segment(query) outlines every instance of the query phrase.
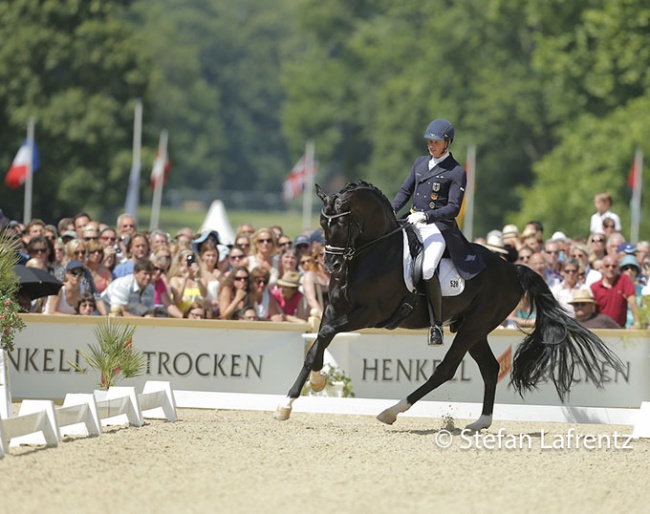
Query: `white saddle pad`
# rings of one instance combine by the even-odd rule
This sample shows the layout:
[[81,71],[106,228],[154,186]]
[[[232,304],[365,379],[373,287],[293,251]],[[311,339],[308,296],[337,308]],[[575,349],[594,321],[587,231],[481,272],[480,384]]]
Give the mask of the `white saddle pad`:
[[[447,258],[443,258],[439,265],[438,274],[441,285],[442,296],[455,296],[460,294],[464,291],[465,285],[465,280],[460,276],[451,259]],[[413,280],[414,261],[410,254],[407,235],[405,230],[403,230],[403,273],[405,285],[409,291],[413,292],[415,288]]]

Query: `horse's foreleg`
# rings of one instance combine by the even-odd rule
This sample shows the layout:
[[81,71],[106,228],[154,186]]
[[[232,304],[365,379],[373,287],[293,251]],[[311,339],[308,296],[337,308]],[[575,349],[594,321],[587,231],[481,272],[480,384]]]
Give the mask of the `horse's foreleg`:
[[466,429],[477,432],[484,428],[488,428],[491,424],[497,383],[500,366],[491,349],[488,343],[487,338],[483,338],[470,348],[469,352],[472,357],[477,363],[484,382],[484,395],[483,406],[481,415],[477,421],[466,426]]
[[325,350],[333,338],[334,334],[320,330],[316,340],[307,353],[303,366],[300,371],[296,380],[290,389],[286,398],[278,405],[274,414],[274,418],[278,420],[285,420],[289,419],[292,409],[293,402],[299,397],[303,387],[309,375],[310,378],[310,387],[316,392],[323,390],[326,385],[326,377],[319,372],[323,366],[324,354]]

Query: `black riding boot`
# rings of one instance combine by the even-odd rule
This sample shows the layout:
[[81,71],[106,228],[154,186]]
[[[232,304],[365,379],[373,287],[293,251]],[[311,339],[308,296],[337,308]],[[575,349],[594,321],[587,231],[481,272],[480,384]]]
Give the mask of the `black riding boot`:
[[431,325],[428,342],[429,345],[434,346],[438,346],[443,344],[442,314],[442,293],[440,283],[436,272],[430,280],[426,281],[427,289],[428,307]]

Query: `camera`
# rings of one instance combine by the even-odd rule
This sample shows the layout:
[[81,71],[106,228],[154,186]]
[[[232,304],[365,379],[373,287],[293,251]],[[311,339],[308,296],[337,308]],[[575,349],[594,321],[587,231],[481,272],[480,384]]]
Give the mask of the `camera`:
[[195,263],[196,261],[194,254],[191,254],[187,256],[187,263],[188,267]]

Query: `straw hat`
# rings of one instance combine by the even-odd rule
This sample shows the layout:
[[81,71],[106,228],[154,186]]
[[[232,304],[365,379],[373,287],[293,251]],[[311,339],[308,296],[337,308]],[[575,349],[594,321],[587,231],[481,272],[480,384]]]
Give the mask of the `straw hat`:
[[568,302],[569,304],[580,303],[587,303],[598,304],[591,295],[590,291],[586,289],[577,289],[573,291],[573,298]]
[[502,236],[497,234],[489,234],[486,241],[485,247],[489,249],[494,252],[506,255],[509,253],[507,249],[505,249]]
[[287,287],[294,288],[298,288],[300,285],[300,279],[301,277],[299,272],[293,271],[289,271],[284,273],[283,277],[277,280],[277,285]]
[[514,239],[518,238],[519,234],[519,231],[517,226],[513,224],[508,224],[503,227],[502,234],[504,240]]

